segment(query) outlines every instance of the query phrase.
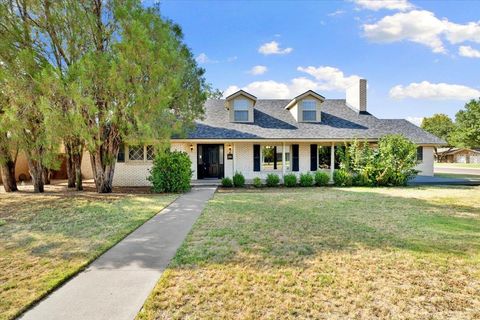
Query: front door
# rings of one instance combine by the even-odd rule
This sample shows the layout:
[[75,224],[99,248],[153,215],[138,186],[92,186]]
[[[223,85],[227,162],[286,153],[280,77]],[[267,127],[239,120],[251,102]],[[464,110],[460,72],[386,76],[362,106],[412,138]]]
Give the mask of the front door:
[[223,178],[224,172],[224,146],[216,144],[199,144],[197,148],[198,164],[198,179],[213,178],[218,179]]

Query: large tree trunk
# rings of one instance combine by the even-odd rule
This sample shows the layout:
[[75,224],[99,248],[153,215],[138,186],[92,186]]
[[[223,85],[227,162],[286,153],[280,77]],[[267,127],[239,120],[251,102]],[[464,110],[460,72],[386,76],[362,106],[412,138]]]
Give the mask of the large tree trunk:
[[82,191],[83,189],[82,176],[81,168],[81,164],[83,155],[83,148],[80,148],[80,152],[76,152],[73,159],[75,171],[76,190],[78,191]]
[[13,192],[18,191],[18,190],[15,177],[15,163],[13,160],[9,160],[5,163],[0,165],[0,171],[3,185],[5,192]]
[[47,168],[44,167],[43,174],[43,180],[45,185],[50,185],[51,183],[51,170]]
[[116,161],[119,149],[119,141],[111,131],[109,135],[103,143],[92,152],[90,152],[90,157],[96,188],[98,193],[112,193],[112,185]]
[[75,164],[74,162],[73,149],[71,144],[69,143],[65,143],[64,146],[65,146],[66,158],[66,166],[68,183],[67,186],[69,188],[75,188],[76,186],[75,182],[76,180]]
[[31,157],[28,157],[28,163],[30,175],[31,175],[35,193],[43,193],[44,191],[44,170],[43,165],[39,162],[31,159]]
[[8,147],[0,141],[0,172],[5,192],[14,192],[18,190],[15,177],[15,173],[16,157],[12,157],[11,153]]

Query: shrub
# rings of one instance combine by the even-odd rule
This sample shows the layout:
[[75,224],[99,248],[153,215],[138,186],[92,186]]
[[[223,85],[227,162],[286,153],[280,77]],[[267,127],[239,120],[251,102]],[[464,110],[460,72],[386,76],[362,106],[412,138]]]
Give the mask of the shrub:
[[284,177],[284,185],[287,187],[295,187],[297,184],[297,176],[295,174],[291,173],[290,174],[286,174]]
[[190,181],[193,172],[191,169],[191,162],[190,158],[186,152],[174,151],[167,150],[157,154],[153,162],[153,166],[147,179],[152,183],[152,188],[154,192],[187,192],[190,188]]
[[227,187],[228,188],[233,187],[233,183],[231,178],[227,177],[223,178],[221,182],[223,187]]
[[266,180],[266,185],[269,187],[274,187],[279,185],[280,179],[278,175],[274,173],[271,173],[267,175]]
[[333,178],[335,186],[347,187],[352,185],[352,174],[348,171],[345,169],[334,170],[334,174]]
[[328,174],[322,171],[316,171],[314,177],[316,186],[325,186],[329,184],[330,178]]
[[255,177],[253,180],[253,185],[255,188],[259,188],[262,187],[262,182],[260,178],[259,177]]
[[300,186],[305,187],[309,187],[313,186],[314,182],[314,178],[312,174],[310,173],[302,173],[301,175],[300,173],[300,178],[299,180]]
[[236,187],[244,187],[245,185],[245,179],[242,173],[236,171],[233,177],[233,185]]

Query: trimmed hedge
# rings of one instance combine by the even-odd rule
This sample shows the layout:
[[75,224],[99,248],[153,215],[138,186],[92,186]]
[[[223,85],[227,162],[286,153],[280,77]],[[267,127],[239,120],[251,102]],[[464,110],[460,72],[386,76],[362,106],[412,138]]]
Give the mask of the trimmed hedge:
[[280,179],[278,175],[274,173],[271,173],[267,175],[266,181],[266,185],[269,187],[275,187],[279,185]]
[[315,174],[314,178],[315,180],[315,184],[318,186],[325,186],[329,184],[330,178],[328,174],[322,171],[316,171]]
[[287,187],[295,187],[297,184],[297,176],[295,174],[291,173],[290,174],[286,174],[284,177],[284,185]]
[[352,186],[353,182],[353,178],[352,174],[348,171],[344,169],[334,170],[334,174],[333,178],[335,186],[339,186],[344,187]]
[[242,173],[236,171],[233,177],[233,185],[236,187],[244,187],[245,185],[245,178]]
[[301,173],[300,176],[299,182],[300,186],[305,187],[310,187],[314,185],[314,179],[313,175],[307,172],[308,173]]
[[261,188],[262,186],[262,182],[260,178],[259,177],[255,177],[253,180],[253,186],[256,188]]
[[233,187],[233,183],[231,178],[227,177],[223,178],[221,182],[223,187],[229,187],[227,188]]

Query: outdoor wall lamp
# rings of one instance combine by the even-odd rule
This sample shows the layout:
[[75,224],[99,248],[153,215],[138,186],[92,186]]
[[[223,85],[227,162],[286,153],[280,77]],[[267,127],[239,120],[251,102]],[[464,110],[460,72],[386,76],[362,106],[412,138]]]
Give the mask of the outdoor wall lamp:
[[190,151],[193,152],[194,148],[193,144],[190,144]]
[[230,144],[226,147],[228,147],[228,153],[232,153],[232,145]]

